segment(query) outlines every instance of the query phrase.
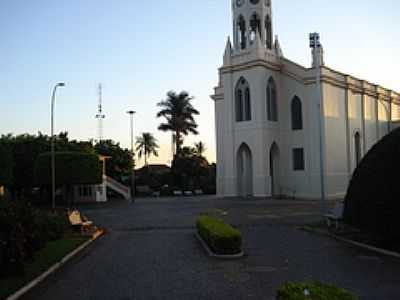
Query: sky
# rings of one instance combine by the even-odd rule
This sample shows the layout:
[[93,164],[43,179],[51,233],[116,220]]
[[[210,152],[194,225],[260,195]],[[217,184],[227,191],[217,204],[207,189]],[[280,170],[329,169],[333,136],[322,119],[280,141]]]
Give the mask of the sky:
[[[128,148],[130,144],[129,117],[125,112],[132,109],[137,111],[134,120],[135,137],[144,132],[153,132],[161,147],[159,157],[150,159],[151,163],[168,163],[171,158],[171,134],[156,130],[162,120],[155,117],[158,110],[157,103],[165,98],[168,90],[185,90],[195,97],[193,104],[202,114],[197,118],[200,134],[186,138],[185,145],[191,145],[195,142],[203,141],[207,148],[206,154],[210,161],[215,161],[215,139],[214,104],[210,97],[218,81],[218,69],[222,63],[222,57],[227,37],[232,34],[231,0],[175,0],[166,1],[112,0],[0,0],[0,134],[50,133],[50,100],[52,87],[59,81],[66,82],[66,87],[58,90],[56,104],[56,132],[67,131],[72,139],[84,140],[97,139],[97,87],[100,82],[103,86],[103,108],[106,115],[103,134],[105,139],[112,139]],[[371,1],[285,0],[272,0],[274,34],[278,35],[285,57],[307,67],[311,65],[311,52],[308,46],[308,33],[316,31],[320,33],[325,52],[325,65],[338,70],[400,92],[400,58],[399,19],[400,2],[392,0]]]

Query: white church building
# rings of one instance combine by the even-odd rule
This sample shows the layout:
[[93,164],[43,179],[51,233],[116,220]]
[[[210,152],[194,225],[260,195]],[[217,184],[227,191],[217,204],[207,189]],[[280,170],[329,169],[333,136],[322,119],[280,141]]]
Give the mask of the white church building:
[[215,103],[217,150],[217,195],[225,197],[248,196],[262,197],[283,196],[312,199],[321,198],[321,188],[329,199],[344,197],[351,176],[357,164],[372,146],[394,127],[393,120],[400,120],[400,94],[382,87],[329,68],[324,64],[323,49],[319,42],[313,50],[313,62],[311,67],[304,67],[284,57],[277,36],[273,40],[272,9],[270,0],[232,0],[233,18],[233,41],[228,40],[223,59],[223,64],[219,71],[219,82],[212,97]]

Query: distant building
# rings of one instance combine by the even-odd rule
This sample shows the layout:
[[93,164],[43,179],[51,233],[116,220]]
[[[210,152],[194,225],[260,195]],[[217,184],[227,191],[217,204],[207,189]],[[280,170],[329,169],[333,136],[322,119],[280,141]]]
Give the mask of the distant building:
[[[324,54],[322,45],[313,50],[312,67],[304,67],[284,57],[278,38],[273,39],[272,6],[270,0],[233,0],[233,43],[228,39],[223,59],[223,64],[219,71],[219,83],[212,98],[215,102],[217,147],[217,194],[221,196],[258,196],[263,197],[287,195],[303,198],[319,198],[321,194],[321,183],[323,181],[328,198],[340,198],[344,196],[353,171],[366,152],[395,126],[391,121],[400,119],[400,94],[384,88],[331,69],[324,64]],[[320,67],[321,73],[321,90],[317,88],[317,71]],[[325,170],[321,181],[320,169]],[[320,98],[322,105],[321,110],[319,104]],[[322,132],[320,140],[320,127]]]
[[102,170],[102,174],[103,182],[97,185],[82,185],[74,187],[74,199],[75,203],[83,203],[104,202],[108,202],[107,193],[107,188],[108,188],[122,195],[125,199],[129,200],[131,196],[130,188],[122,184],[111,178],[106,175],[106,161],[111,157],[101,156],[100,154],[99,159],[103,166]]

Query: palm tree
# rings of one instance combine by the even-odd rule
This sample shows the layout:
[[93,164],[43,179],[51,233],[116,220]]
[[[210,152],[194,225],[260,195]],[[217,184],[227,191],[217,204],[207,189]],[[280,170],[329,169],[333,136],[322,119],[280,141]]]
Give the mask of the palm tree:
[[148,166],[148,162],[147,160],[151,155],[158,156],[158,152],[159,146],[157,142],[157,139],[150,133],[142,133],[142,135],[136,139],[136,151],[138,151],[138,155],[139,159],[143,156],[144,156],[145,162],[145,166]]
[[194,115],[199,115],[199,111],[194,108],[191,103],[192,98],[187,92],[183,91],[178,94],[173,91],[167,92],[167,98],[157,104],[162,110],[157,113],[157,118],[164,117],[166,122],[159,125],[158,129],[162,131],[172,131],[174,135],[176,155],[180,153],[181,148],[183,141],[183,136],[191,133],[197,135],[198,133],[197,128],[198,126],[194,118]]
[[200,141],[200,142],[194,144],[195,154],[200,157],[202,157],[205,151],[206,151],[206,147],[204,143]]

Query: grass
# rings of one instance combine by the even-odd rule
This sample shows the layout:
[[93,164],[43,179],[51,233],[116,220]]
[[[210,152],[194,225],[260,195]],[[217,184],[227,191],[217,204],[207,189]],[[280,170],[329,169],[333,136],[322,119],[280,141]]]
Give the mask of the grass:
[[65,237],[59,240],[50,242],[40,251],[36,254],[33,261],[25,263],[25,275],[20,277],[12,277],[0,279],[0,299],[4,299],[47,270],[54,264],[58,262],[68,254],[85,242],[88,238],[78,237]]
[[334,286],[315,281],[311,281],[299,283],[289,282],[285,284],[278,290],[277,295],[277,300],[358,300],[359,298],[352,294],[348,291]]

